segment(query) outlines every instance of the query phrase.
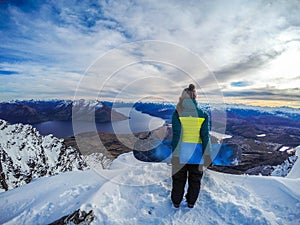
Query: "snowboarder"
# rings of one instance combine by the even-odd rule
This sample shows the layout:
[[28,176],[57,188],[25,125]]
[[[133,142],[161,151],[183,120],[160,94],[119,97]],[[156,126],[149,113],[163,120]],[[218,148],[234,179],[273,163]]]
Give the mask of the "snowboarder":
[[179,208],[181,202],[184,196],[184,188],[188,179],[188,189],[185,197],[189,208],[193,208],[200,191],[201,180],[203,175],[203,163],[205,167],[211,164],[210,153],[209,120],[208,114],[197,106],[196,98],[197,94],[194,85],[190,83],[189,87],[184,89],[172,117],[172,127],[173,133],[171,145],[172,145],[172,186],[171,199],[175,208]]

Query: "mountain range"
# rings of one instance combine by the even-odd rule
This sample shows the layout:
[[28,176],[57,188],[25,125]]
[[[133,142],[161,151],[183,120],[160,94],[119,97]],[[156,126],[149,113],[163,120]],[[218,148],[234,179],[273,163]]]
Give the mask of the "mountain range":
[[86,121],[94,118],[97,123],[114,121],[123,120],[129,118],[115,111],[106,105],[98,101],[91,101],[79,100],[75,101],[67,100],[62,100],[40,101],[30,100],[28,101],[24,101],[4,102],[0,103],[0,118],[9,122],[10,123],[18,123],[33,124],[48,121],[71,121],[73,116],[74,119]]

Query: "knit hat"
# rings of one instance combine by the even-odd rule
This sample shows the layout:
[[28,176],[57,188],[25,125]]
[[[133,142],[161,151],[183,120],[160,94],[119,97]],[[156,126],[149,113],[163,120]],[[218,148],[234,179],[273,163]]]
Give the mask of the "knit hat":
[[196,99],[197,94],[196,93],[195,86],[192,84],[190,84],[189,87],[184,89],[181,96],[182,99],[188,99],[188,98],[192,99]]

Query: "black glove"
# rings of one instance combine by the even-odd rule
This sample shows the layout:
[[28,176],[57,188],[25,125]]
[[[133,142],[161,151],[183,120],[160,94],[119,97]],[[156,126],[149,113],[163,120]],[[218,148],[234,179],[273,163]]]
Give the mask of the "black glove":
[[210,155],[204,155],[204,166],[207,167],[208,167],[212,165],[212,161]]

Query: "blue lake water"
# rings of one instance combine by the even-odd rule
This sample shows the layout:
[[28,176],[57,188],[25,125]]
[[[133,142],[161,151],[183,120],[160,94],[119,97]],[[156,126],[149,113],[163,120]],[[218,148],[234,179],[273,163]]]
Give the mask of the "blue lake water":
[[162,126],[165,122],[163,119],[151,116],[147,114],[143,113],[131,108],[119,108],[115,110],[129,117],[129,119],[125,120],[112,122],[102,123],[96,123],[80,121],[76,121],[75,123],[71,121],[48,121],[32,125],[40,132],[41,135],[45,135],[52,134],[59,138],[64,138],[73,136],[80,133],[83,133],[97,130],[102,132],[122,134],[134,133],[146,131],[150,131],[158,128]]

